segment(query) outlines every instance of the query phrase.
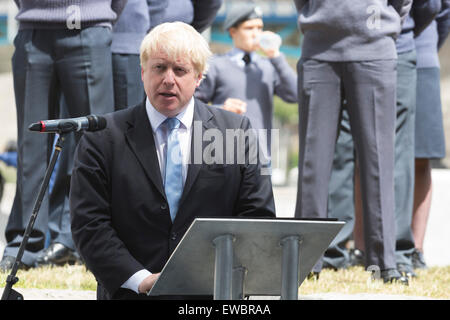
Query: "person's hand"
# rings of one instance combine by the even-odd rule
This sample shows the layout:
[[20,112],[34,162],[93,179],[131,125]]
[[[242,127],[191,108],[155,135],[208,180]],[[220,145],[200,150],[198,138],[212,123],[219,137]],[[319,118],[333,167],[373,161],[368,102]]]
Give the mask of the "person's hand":
[[[268,48],[260,45],[259,44],[259,49],[269,58],[274,58],[280,55],[280,47],[281,43],[273,47]],[[265,31],[263,32],[262,32],[261,36],[266,35],[268,35],[274,37],[278,37],[278,35],[271,31]]]
[[147,293],[153,286],[160,275],[160,273],[154,273],[156,274],[152,274],[145,278],[140,284],[138,288],[139,293]]
[[233,113],[241,114],[246,112],[246,102],[243,101],[239,99],[233,98],[229,98],[224,102],[223,109],[224,109],[228,111],[235,112]]

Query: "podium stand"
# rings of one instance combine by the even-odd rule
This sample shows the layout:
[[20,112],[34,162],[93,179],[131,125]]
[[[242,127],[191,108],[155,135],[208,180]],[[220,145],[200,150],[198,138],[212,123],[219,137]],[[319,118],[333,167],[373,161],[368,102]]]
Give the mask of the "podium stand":
[[297,300],[299,286],[303,281],[345,223],[339,221],[317,220],[219,218],[196,218],[187,231],[167,262],[149,295],[213,295],[216,300],[242,299],[249,295],[281,295],[282,300]]

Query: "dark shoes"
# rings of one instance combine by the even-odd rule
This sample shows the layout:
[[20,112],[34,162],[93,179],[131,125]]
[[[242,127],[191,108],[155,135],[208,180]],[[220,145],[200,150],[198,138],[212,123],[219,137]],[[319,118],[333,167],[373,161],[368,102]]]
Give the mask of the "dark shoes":
[[55,266],[53,265],[61,266],[65,264],[75,264],[82,263],[81,259],[77,252],[67,247],[60,243],[52,243],[49,247],[44,250],[39,254],[36,262],[36,266],[47,266],[45,265]]
[[319,272],[313,271],[312,271],[308,274],[307,279],[309,280],[313,280],[317,281],[319,280],[320,270]]
[[364,268],[365,263],[365,259],[364,252],[358,249],[350,249],[349,252],[349,262],[350,266],[363,266]]
[[[67,263],[70,264],[82,264],[82,260],[76,251],[72,250],[60,243],[53,243],[46,249],[39,253],[35,266],[56,265],[62,266]],[[14,263],[16,258],[11,256],[4,256],[0,262],[0,272],[6,272],[12,270]],[[19,264],[19,269],[27,270],[31,267],[21,262]]]
[[424,257],[422,252],[417,249],[414,249],[414,252],[413,252],[411,257],[414,270],[415,269],[427,269],[428,267],[426,264]]
[[335,266],[324,260],[323,263],[322,268],[325,269],[330,269],[334,271],[338,271],[340,269],[347,269],[343,266],[339,268]]
[[[2,260],[0,262],[0,271],[5,273],[10,271],[11,270],[12,270],[16,258],[11,256],[3,256]],[[20,262],[19,265],[19,269],[25,270],[29,269],[29,266],[25,265],[24,263]]]
[[390,283],[396,283],[408,286],[409,285],[409,281],[408,277],[402,276],[398,270],[396,269],[388,269],[386,270],[382,270],[380,274],[381,279],[382,279],[385,284]]
[[[392,283],[396,283],[408,286],[409,284],[409,280],[408,276],[404,276],[396,269],[389,269],[381,271],[379,275],[385,284]],[[319,279],[320,272],[316,272],[312,271],[308,274],[307,279],[309,280],[318,281]],[[376,273],[373,273],[374,277]]]
[[404,264],[397,264],[397,269],[401,275],[410,278],[416,278],[417,276],[412,265]]

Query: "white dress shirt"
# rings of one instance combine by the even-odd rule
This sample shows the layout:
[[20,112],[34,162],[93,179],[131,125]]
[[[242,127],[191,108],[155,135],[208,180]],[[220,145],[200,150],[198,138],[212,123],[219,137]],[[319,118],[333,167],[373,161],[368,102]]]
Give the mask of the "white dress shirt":
[[[233,47],[227,54],[232,61],[237,64],[240,68],[244,69],[245,67],[245,62],[244,62],[243,58],[246,53],[246,52],[238,48],[234,47]],[[254,51],[250,52],[249,53],[251,61],[255,61],[254,60],[259,58],[259,57]]]
[[[167,149],[167,138],[169,133],[165,125],[161,125],[165,121],[167,117],[156,110],[147,98],[146,101],[146,109],[148,118],[152,128],[161,175],[163,183],[165,183],[165,164]],[[193,96],[189,102],[176,117],[180,122],[180,126],[178,130],[180,146],[183,161],[182,162],[183,188],[187,175],[187,170],[190,156],[192,129],[194,110],[194,100]],[[129,289],[139,293],[138,288],[142,281],[152,273],[144,268],[131,276],[121,287]]]

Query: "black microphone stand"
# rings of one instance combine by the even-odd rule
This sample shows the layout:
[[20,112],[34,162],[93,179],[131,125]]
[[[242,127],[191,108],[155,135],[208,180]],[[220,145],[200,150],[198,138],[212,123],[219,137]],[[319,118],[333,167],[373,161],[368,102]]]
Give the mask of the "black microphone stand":
[[58,134],[58,138],[54,148],[54,151],[49,164],[46,170],[45,176],[40,188],[39,193],[35,202],[33,211],[26,229],[24,233],[22,242],[21,242],[18,253],[11,271],[6,280],[6,284],[2,296],[1,300],[23,300],[23,295],[11,288],[20,280],[16,276],[24,251],[30,235],[36,219],[43,199],[46,191],[48,187],[52,172],[53,172],[57,159],[61,151],[64,140],[65,140],[64,131],[60,131]]

